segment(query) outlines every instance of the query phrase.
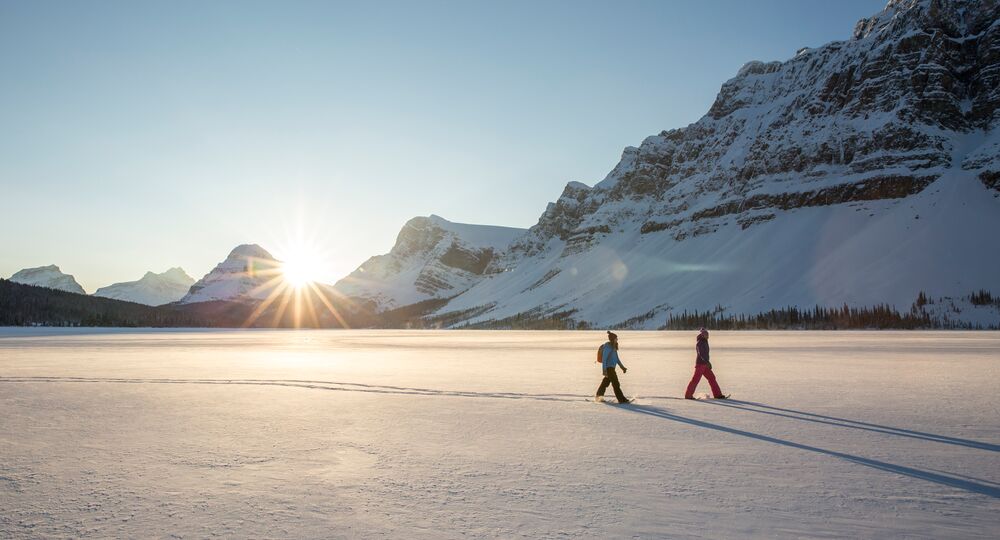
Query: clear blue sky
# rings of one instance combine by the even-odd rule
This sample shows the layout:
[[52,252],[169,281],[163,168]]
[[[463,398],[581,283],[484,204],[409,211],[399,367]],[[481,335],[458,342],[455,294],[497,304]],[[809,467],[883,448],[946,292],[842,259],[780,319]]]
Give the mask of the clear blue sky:
[[60,2],[0,0],[0,277],[26,267],[56,263],[88,290],[180,265],[197,280],[239,243],[255,242],[279,252],[291,230],[301,226],[332,259],[326,279],[333,282],[372,255],[387,252],[405,220],[433,212],[453,221],[529,227],[569,180],[595,184],[615,165],[624,146],[639,144],[645,136],[694,122],[708,110],[721,84],[749,60],[785,60],[799,48],[849,38],[856,21],[882,10],[883,0],[516,2]]

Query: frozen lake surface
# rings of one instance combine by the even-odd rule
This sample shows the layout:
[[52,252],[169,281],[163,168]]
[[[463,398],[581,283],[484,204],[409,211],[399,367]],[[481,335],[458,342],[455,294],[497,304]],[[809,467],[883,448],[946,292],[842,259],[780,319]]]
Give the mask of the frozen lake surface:
[[154,537],[495,538],[734,538],[977,538],[1000,537],[1000,332],[717,332],[712,334],[712,363],[732,402],[679,400],[693,368],[694,332],[621,332],[621,358],[630,370],[620,378],[627,394],[641,396],[636,405],[620,406],[590,401],[601,375],[593,357],[604,336],[602,332],[358,331],[77,331],[0,328],[0,538]]

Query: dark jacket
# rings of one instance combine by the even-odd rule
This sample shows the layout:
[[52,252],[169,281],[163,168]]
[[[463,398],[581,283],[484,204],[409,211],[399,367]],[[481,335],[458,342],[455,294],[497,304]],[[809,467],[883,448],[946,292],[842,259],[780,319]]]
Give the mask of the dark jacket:
[[699,337],[697,340],[696,349],[697,352],[696,365],[710,364],[709,351],[709,344],[707,339]]

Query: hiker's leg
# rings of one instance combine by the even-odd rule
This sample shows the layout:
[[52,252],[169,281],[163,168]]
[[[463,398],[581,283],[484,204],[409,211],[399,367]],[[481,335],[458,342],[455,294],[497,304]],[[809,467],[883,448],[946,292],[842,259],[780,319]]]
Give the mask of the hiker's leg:
[[708,382],[711,388],[714,397],[718,398],[724,396],[718,384],[715,376],[711,368],[705,369],[704,375]]
[[596,395],[598,397],[604,396],[606,390],[611,381],[607,375],[605,375],[597,390]]
[[685,398],[692,398],[695,390],[702,376],[705,365],[696,365],[693,376],[689,384],[685,393]]
[[627,399],[624,395],[620,387],[620,383],[616,371],[613,369],[609,370],[609,375],[611,379],[611,383],[614,391],[615,396],[620,403],[627,402]]

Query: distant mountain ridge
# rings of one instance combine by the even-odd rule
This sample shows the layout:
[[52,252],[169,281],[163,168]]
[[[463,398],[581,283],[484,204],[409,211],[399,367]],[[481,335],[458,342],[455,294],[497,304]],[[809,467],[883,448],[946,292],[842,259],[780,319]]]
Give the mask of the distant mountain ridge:
[[94,294],[96,296],[134,302],[154,306],[161,305],[177,301],[184,297],[195,282],[182,268],[175,267],[158,274],[148,271],[141,279],[130,282],[117,283],[106,287],[99,288]]
[[68,274],[64,274],[57,265],[49,265],[40,267],[22,269],[11,276],[10,281],[22,284],[39,286],[63,291],[81,294],[86,294],[84,289],[78,284],[73,276]]

